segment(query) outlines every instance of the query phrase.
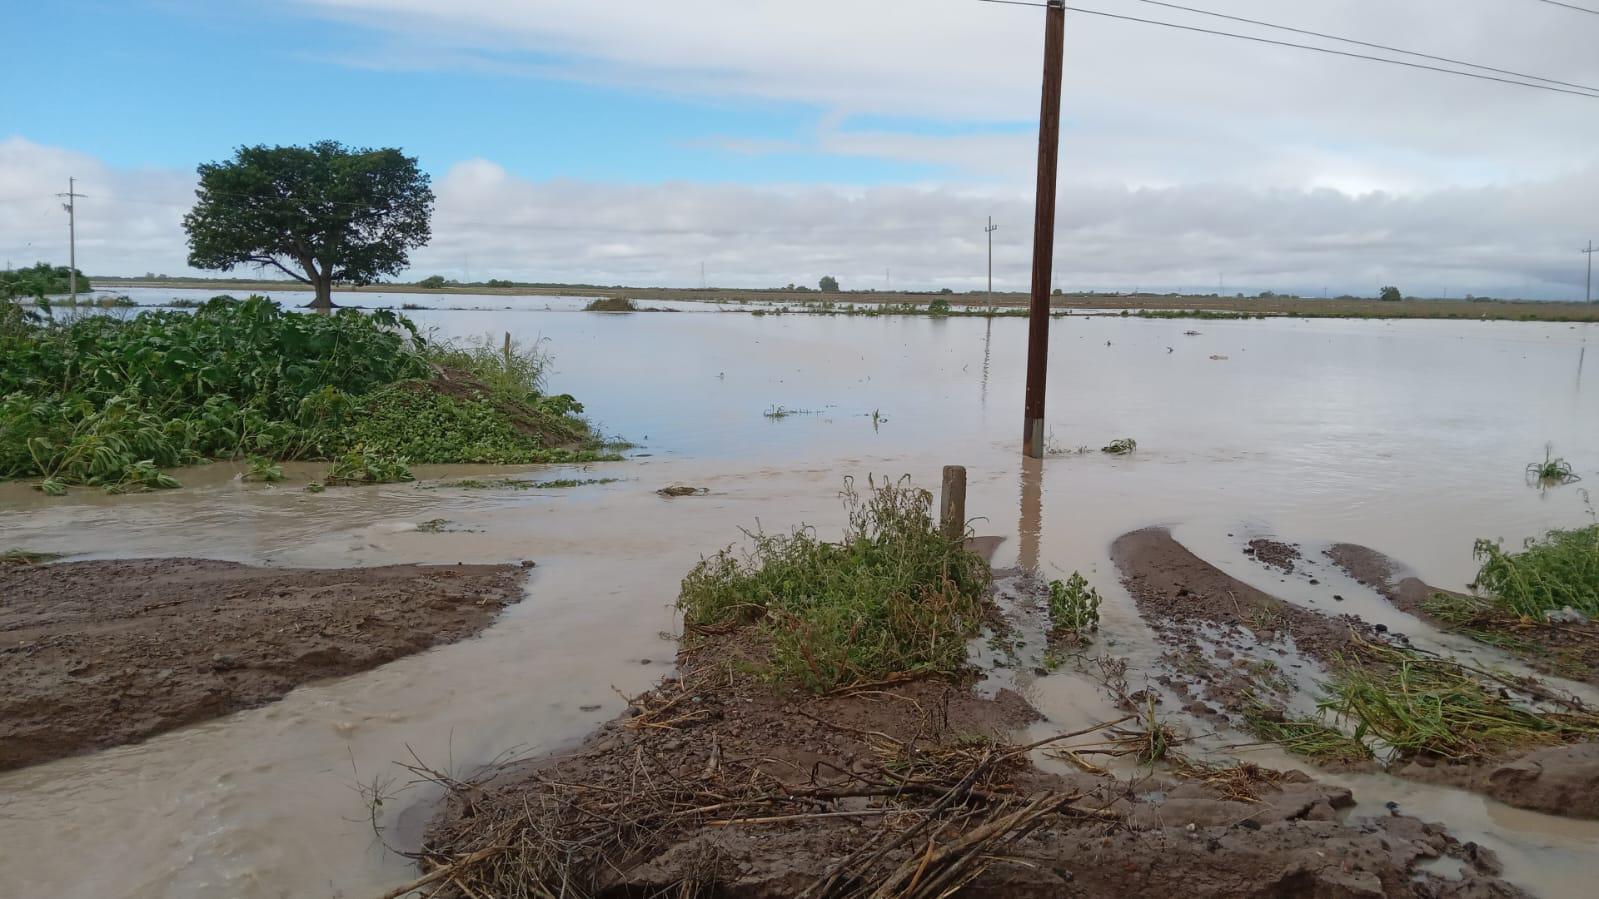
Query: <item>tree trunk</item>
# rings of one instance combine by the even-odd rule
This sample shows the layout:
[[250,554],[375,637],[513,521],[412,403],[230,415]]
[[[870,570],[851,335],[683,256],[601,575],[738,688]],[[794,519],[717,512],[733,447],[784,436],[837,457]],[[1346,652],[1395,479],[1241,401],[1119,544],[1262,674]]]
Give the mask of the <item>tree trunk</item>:
[[314,280],[315,297],[307,308],[319,310],[330,310],[336,307],[331,299],[331,278],[319,277]]

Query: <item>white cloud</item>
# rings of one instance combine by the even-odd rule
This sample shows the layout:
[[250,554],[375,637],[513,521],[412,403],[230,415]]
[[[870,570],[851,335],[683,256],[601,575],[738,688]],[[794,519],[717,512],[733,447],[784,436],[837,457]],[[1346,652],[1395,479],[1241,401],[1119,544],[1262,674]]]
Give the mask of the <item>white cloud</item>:
[[[492,161],[474,160],[456,165],[438,180],[433,243],[414,254],[412,274],[484,278],[671,286],[697,286],[701,261],[716,286],[756,287],[813,282],[830,273],[850,287],[878,287],[890,267],[897,287],[981,288],[985,280],[986,250],[982,226],[990,214],[1001,227],[994,248],[997,287],[1026,289],[1032,209],[1026,192],[953,186],[852,188],[675,183],[641,186],[519,178]],[[1058,285],[1072,289],[1211,289],[1222,276],[1231,290],[1373,291],[1394,282],[1411,291],[1571,297],[1582,294],[1582,257],[1575,251],[1599,187],[1599,165],[1576,173],[1514,184],[1395,193],[1352,194],[1331,189],[1252,188],[1222,182],[1139,188],[1076,184],[1061,189],[1056,253]],[[114,169],[91,157],[10,137],[0,141],[0,253],[19,263],[66,260],[66,221],[53,192],[64,190],[69,173],[79,177],[79,264],[92,275],[187,272],[181,217],[192,201],[193,175],[186,172]]]
[[[1030,121],[1037,116],[1041,10],[957,0],[697,0],[577,3],[559,0],[298,0],[297,9],[367,26],[392,42],[367,58],[386,66],[476,65],[503,72],[522,66],[535,73],[698,97],[803,102],[825,118],[809,149],[949,165],[962,178],[1018,184],[1030,177],[1030,140],[1024,136],[931,136],[876,127],[862,134],[834,124],[856,115],[930,119],[957,126]],[[1068,16],[1063,177],[1070,181],[1171,184],[1226,180],[1255,185],[1403,190],[1511,182],[1563,173],[1588,164],[1599,135],[1596,101],[1074,14]],[[1276,0],[1232,0],[1207,3],[1237,15],[1272,20],[1581,83],[1599,84],[1591,18],[1539,4],[1421,0],[1393,3],[1346,0],[1284,5]],[[1191,15],[1133,0],[1085,0],[1083,6],[1295,41],[1319,41]],[[765,147],[737,134],[720,137],[747,152],[794,147]]]

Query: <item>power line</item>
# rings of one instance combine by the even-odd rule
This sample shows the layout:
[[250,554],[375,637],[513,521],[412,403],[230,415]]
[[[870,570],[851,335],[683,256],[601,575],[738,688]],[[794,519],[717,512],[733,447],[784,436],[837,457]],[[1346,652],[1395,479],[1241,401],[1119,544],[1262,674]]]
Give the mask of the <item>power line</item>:
[[1541,2],[1579,12],[1595,15],[1599,15],[1599,9],[1581,6],[1556,0],[1538,0]]
[[[1067,6],[1067,11],[1107,18],[1253,42],[1417,69],[1595,99],[1599,99],[1599,93],[1578,90],[1478,73],[1335,49],[1158,20],[1078,7]],[[988,3],[1046,8],[1048,4],[1021,0],[979,0]]]
[[1321,32],[1289,26],[1275,24],[1255,19],[1205,10],[1160,0],[1135,0],[1146,4],[1247,24],[1351,44],[1448,64],[1465,66],[1495,73],[1549,83],[1591,92],[1599,92],[1599,87],[1580,84],[1459,60]]

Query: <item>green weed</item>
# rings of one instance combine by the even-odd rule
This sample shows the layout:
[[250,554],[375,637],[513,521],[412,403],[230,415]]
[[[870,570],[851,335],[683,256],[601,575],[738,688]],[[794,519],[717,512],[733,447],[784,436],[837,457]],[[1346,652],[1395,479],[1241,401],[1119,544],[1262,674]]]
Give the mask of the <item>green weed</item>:
[[905,483],[873,485],[863,497],[848,480],[842,495],[849,521],[840,542],[825,542],[805,525],[784,536],[746,531],[751,545],[742,557],[727,549],[700,562],[684,580],[678,604],[689,628],[747,625],[755,627],[768,653],[770,677],[818,691],[903,673],[954,674],[966,659],[966,641],[978,632],[990,573],[986,562],[934,528],[931,493]]
[[1456,662],[1390,647],[1369,646],[1370,659],[1345,667],[1326,685],[1327,695],[1318,706],[1356,724],[1355,739],[1373,737],[1393,747],[1401,760],[1425,754],[1459,761],[1480,758],[1519,748],[1599,737],[1599,716],[1589,713],[1548,713],[1515,701],[1501,687],[1485,684],[1482,678]]
[[1123,455],[1130,454],[1136,450],[1137,446],[1137,442],[1132,438],[1120,438],[1103,447],[1101,451],[1106,454],[1119,455]]
[[1548,614],[1569,607],[1591,617],[1599,617],[1599,524],[1579,529],[1550,531],[1541,538],[1527,540],[1520,552],[1506,552],[1498,542],[1478,539],[1474,548],[1475,556],[1482,564],[1476,579],[1477,588],[1488,602],[1515,616],[1540,621]]
[[354,450],[336,459],[323,480],[324,484],[339,486],[407,482],[415,480],[405,460],[391,455],[363,450]]
[[1085,639],[1087,634],[1098,629],[1100,618],[1099,610],[1102,600],[1096,589],[1089,586],[1085,578],[1075,570],[1066,581],[1055,580],[1050,582],[1049,618],[1051,623],[1052,637],[1070,635],[1080,640]]
[[39,552],[16,548],[0,553],[0,567],[21,566],[32,566],[42,564],[60,558],[59,554]]
[[285,477],[282,467],[270,459],[258,456],[253,456],[248,459],[249,469],[241,478],[246,481],[270,483],[283,481]]
[[1542,463],[1536,462],[1529,463],[1525,468],[1529,482],[1543,486],[1563,485],[1581,480],[1580,476],[1576,475],[1571,464],[1563,458],[1553,456],[1552,444],[1546,444],[1546,458]]
[[1323,723],[1311,719],[1286,717],[1283,711],[1251,697],[1243,709],[1244,725],[1248,731],[1263,740],[1280,745],[1290,752],[1324,764],[1333,763],[1354,764],[1372,759],[1374,754],[1365,743]]

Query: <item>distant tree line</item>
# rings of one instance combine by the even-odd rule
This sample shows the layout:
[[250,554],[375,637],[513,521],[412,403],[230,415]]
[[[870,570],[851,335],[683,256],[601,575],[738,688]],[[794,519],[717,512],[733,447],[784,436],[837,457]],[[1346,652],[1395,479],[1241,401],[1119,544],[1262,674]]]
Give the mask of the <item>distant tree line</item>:
[[[70,291],[72,270],[65,266],[52,266],[42,261],[30,267],[0,272],[0,298],[10,299],[27,298],[41,299],[49,295],[65,294]],[[79,270],[76,274],[76,289],[81,293],[92,291],[89,279]]]

